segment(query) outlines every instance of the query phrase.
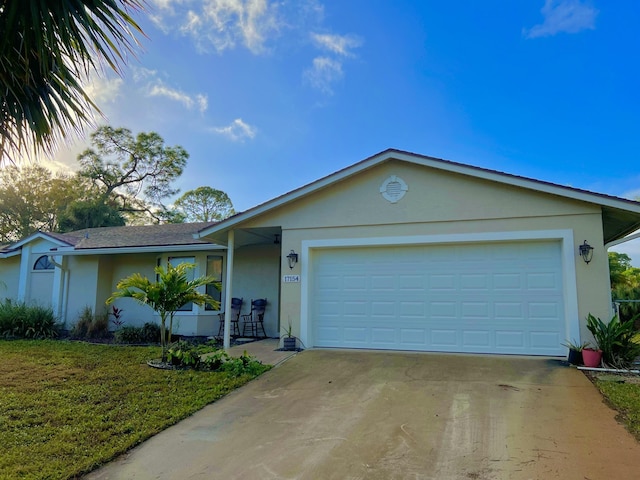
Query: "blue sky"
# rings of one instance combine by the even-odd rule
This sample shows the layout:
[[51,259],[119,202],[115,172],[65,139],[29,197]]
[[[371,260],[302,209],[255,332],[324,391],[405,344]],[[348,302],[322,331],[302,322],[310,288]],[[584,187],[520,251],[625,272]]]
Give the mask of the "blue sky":
[[[637,167],[640,148],[639,43],[640,3],[635,0],[526,0],[444,1],[306,0],[273,2],[265,0],[149,0],[149,12],[136,17],[149,38],[142,39],[143,53],[130,61],[121,78],[110,74],[89,85],[109,124],[135,131],[157,131],[169,145],[182,145],[191,156],[179,186],[183,192],[205,184],[227,192],[238,211],[246,209],[391,147],[628,198],[640,197],[640,173]],[[56,161],[72,166],[83,144],[78,143],[57,154]],[[640,267],[640,246],[627,248],[635,256]]]

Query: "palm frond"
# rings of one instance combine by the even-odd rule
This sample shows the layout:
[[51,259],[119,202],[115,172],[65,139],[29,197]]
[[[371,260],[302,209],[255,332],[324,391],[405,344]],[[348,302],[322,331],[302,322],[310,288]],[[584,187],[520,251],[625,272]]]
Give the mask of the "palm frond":
[[91,124],[93,111],[99,111],[80,83],[93,71],[98,72],[100,65],[105,64],[119,73],[128,53],[134,55],[139,43],[135,34],[145,35],[130,14],[144,10],[144,0],[67,0],[63,1],[37,0],[3,1],[0,5],[0,28],[3,38],[0,44],[0,163],[32,150],[51,153],[64,137],[73,132],[80,134],[84,127]]

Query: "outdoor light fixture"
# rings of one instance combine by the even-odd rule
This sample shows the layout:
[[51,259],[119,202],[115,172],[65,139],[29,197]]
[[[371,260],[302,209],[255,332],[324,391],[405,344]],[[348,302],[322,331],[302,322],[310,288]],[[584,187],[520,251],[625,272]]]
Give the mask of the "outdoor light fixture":
[[292,249],[288,255],[287,254],[288,264],[291,270],[294,266],[298,261],[298,254],[293,250]]
[[588,244],[586,240],[585,240],[583,244],[579,246],[579,253],[587,265],[592,260],[594,248]]

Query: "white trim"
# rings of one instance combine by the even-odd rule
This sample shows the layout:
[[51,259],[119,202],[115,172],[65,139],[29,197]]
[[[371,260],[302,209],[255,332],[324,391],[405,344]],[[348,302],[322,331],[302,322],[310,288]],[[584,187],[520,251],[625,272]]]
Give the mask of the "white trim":
[[301,246],[301,319],[300,329],[302,342],[307,345],[314,345],[314,340],[310,335],[309,314],[310,277],[312,273],[309,268],[312,251],[318,249],[353,247],[444,244],[517,241],[557,240],[561,242],[564,306],[564,310],[567,339],[576,339],[580,341],[580,329],[576,279],[574,238],[572,230],[557,230],[516,231],[457,234],[402,236],[357,238],[342,238],[307,240],[303,240]]
[[233,267],[235,243],[235,230],[229,230],[227,241],[228,245],[226,263],[226,274],[224,298],[225,299],[224,306],[225,315],[224,316],[223,347],[225,349],[230,349],[230,336],[231,314],[232,285],[233,275]]
[[51,250],[51,254],[56,255],[70,256],[89,255],[123,254],[138,253],[156,253],[179,252],[192,252],[203,251],[224,250],[228,247],[215,244],[207,244],[203,245],[166,245],[139,247],[115,247],[87,249],[80,249],[76,250],[72,247],[59,248],[56,250]]
[[16,249],[25,245],[35,239],[39,238],[65,247],[71,245],[67,242],[65,242],[47,234],[42,232],[37,232],[11,245],[11,249]]
[[607,250],[612,247],[635,239],[640,238],[640,232],[636,232],[636,233],[631,234],[619,239],[610,242],[605,244],[605,249]]
[[193,234],[194,238],[202,238],[235,226],[271,210],[282,206],[321,189],[390,160],[398,160],[428,167],[438,170],[459,174],[508,185],[519,187],[603,206],[640,214],[640,203],[616,198],[536,180],[457,163],[450,161],[394,150],[387,150],[332,174],[257,206],[243,213],[238,214]]

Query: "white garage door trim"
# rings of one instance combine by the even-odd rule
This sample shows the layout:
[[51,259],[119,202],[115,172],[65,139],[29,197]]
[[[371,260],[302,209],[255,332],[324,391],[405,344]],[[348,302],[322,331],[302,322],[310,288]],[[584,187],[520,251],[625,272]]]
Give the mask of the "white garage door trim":
[[302,242],[300,262],[301,266],[302,295],[301,302],[301,340],[307,345],[315,345],[309,321],[310,313],[310,304],[309,300],[311,284],[310,279],[311,272],[310,265],[314,250],[342,247],[391,246],[469,243],[538,240],[559,240],[561,245],[562,269],[564,304],[564,316],[566,320],[566,338],[580,338],[577,293],[575,282],[575,264],[574,239],[572,230],[546,230],[540,231],[493,232],[466,234],[390,237],[360,238],[345,238],[306,240]]

